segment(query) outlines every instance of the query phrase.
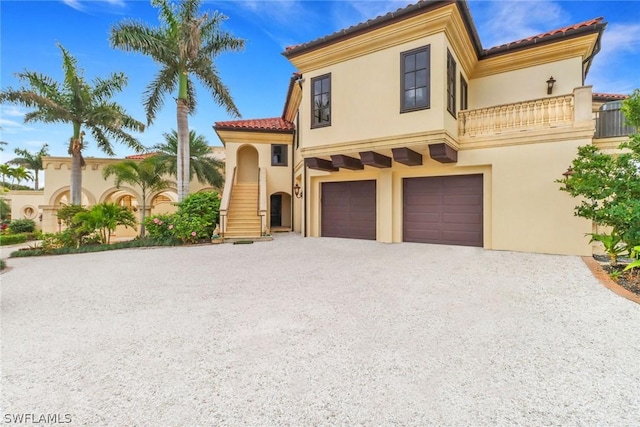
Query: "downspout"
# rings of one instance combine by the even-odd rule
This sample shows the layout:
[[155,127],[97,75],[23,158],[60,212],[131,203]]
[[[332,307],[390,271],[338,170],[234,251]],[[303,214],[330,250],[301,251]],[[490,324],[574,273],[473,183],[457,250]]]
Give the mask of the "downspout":
[[303,212],[304,230],[303,237],[308,237],[307,226],[307,204],[306,202],[307,198],[306,175],[306,163],[303,158],[303,164],[302,183],[303,205]]
[[294,231],[295,215],[294,204],[295,206],[295,199],[296,197],[294,193],[295,178],[294,173],[295,175],[295,152],[297,144],[296,143],[298,136],[298,120],[296,115],[296,126],[294,132],[292,143],[292,147],[291,154],[292,154],[291,165],[291,231]]
[[601,44],[602,36],[604,28],[599,29],[599,33],[596,44],[592,53],[592,54],[583,61],[582,85],[584,86],[586,78],[588,72],[594,57],[600,52],[601,48]]

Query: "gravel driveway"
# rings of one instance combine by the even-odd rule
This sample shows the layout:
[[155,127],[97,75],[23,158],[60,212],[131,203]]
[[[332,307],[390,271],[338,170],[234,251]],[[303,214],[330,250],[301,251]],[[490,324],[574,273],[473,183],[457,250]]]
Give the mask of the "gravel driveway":
[[72,426],[321,425],[523,425],[605,425],[640,425],[640,306],[610,292],[595,280],[580,258],[492,251],[473,248],[417,244],[387,244],[357,240],[308,238],[284,234],[267,243],[125,250],[90,254],[10,260],[12,270],[0,276],[2,296],[2,423],[22,414],[55,416]]

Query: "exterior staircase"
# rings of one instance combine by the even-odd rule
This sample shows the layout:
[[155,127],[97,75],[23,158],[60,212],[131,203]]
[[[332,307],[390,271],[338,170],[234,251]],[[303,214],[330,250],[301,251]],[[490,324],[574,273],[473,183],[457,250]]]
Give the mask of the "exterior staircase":
[[224,238],[253,238],[260,237],[262,233],[261,224],[261,218],[258,214],[258,202],[259,198],[258,189],[258,183],[236,183],[233,187],[228,213],[226,230],[224,233]]

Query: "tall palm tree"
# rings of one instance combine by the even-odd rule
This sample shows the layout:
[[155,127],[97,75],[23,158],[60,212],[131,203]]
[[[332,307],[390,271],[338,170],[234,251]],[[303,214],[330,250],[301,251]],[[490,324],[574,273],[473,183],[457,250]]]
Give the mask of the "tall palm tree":
[[113,96],[122,91],[128,81],[124,73],[113,73],[107,79],[97,78],[90,84],[85,81],[82,71],[78,69],[77,62],[62,45],[58,44],[62,54],[62,67],[65,79],[60,83],[48,76],[39,73],[27,71],[15,75],[21,80],[28,83],[28,87],[22,87],[16,90],[9,88],[0,93],[0,102],[8,102],[36,109],[25,115],[25,122],[39,121],[45,123],[67,123],[73,125],[73,133],[70,139],[68,151],[72,157],[71,168],[71,204],[77,205],[81,204],[82,184],[81,166],[85,163],[81,153],[85,146],[83,126],[89,130],[99,148],[108,155],[114,155],[111,139],[118,141],[137,151],[143,151],[144,147],[130,134],[126,130],[140,132],[144,130],[144,124],[127,114],[121,106],[110,100]]
[[128,51],[134,51],[149,56],[160,65],[160,70],[147,87],[144,97],[144,102],[148,124],[152,122],[164,102],[164,95],[174,93],[177,85],[177,110],[178,156],[177,168],[178,196],[180,202],[188,193],[190,164],[188,114],[195,111],[196,104],[194,76],[206,87],[216,103],[225,108],[228,113],[236,117],[240,116],[228,89],[221,80],[214,63],[214,58],[225,51],[240,51],[244,46],[244,41],[221,29],[221,23],[228,18],[218,12],[199,14],[201,0],[185,0],[176,5],[168,0],[152,0],[151,4],[159,9],[160,26],[150,27],[130,20],[119,23],[111,29],[110,39],[112,46]]
[[39,171],[43,170],[43,163],[42,158],[49,155],[48,150],[48,144],[44,144],[38,152],[32,153],[26,150],[17,148],[13,151],[18,155],[21,156],[10,161],[9,163],[20,165],[26,168],[34,171],[34,180],[35,190],[39,190]]
[[[208,142],[205,137],[201,135],[197,135],[195,131],[191,130],[189,134],[190,168],[189,175],[189,181],[192,179],[194,174],[200,183],[207,183],[217,188],[222,188],[224,182],[224,178],[221,172],[224,163],[210,156],[211,152]],[[167,171],[170,175],[177,176],[178,133],[173,129],[171,133],[164,133],[165,142],[153,146],[152,150],[156,151],[159,158],[167,164]]]
[[163,190],[175,185],[174,182],[163,178],[163,174],[166,173],[166,164],[156,156],[150,156],[141,161],[127,160],[114,164],[109,165],[103,169],[103,177],[106,179],[114,174],[116,187],[119,188],[122,183],[127,183],[138,187],[141,191],[142,205],[140,221],[140,237],[145,237],[145,229],[146,199],[149,194]]
[[[16,167],[11,169],[13,169],[11,173],[14,180],[17,181],[17,186],[19,186],[21,181],[24,180],[33,180],[33,177],[31,173],[23,166],[20,166]],[[15,184],[14,186],[14,190],[16,188]]]

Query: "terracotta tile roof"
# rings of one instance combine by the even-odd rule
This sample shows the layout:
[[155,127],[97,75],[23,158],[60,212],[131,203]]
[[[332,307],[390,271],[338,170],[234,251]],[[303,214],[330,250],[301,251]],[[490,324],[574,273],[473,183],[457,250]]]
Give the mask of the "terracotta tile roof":
[[285,120],[280,117],[274,118],[254,119],[217,122],[215,123],[214,128],[217,130],[246,130],[255,131],[278,132],[293,132],[295,128],[294,124]]
[[142,160],[148,157],[150,157],[158,154],[154,152],[155,153],[144,153],[127,156],[126,155],[125,159],[138,160]]
[[547,32],[487,49],[483,49],[470,13],[466,0],[421,0],[415,3],[350,27],[305,43],[288,46],[283,53],[284,57],[292,58],[304,52],[310,51],[346,38],[352,37],[392,23],[413,16],[454,3],[458,7],[479,59],[484,57],[502,54],[512,50],[523,49],[541,43],[550,42],[559,38],[577,36],[584,33],[601,32],[606,25],[602,17],[597,18]]
[[591,97],[595,100],[602,100],[606,101],[621,100],[628,98],[628,95],[620,94],[598,93],[593,92]]
[[594,28],[603,24],[603,17],[599,17],[594,19],[589,20],[568,26],[532,36],[523,39],[492,47],[483,51],[483,55],[491,54],[497,51],[502,51],[509,50],[523,46],[528,46],[532,44],[536,44],[570,34],[581,29],[588,29],[594,26]]
[[379,28],[400,20],[409,18],[413,16],[451,4],[456,4],[460,11],[475,47],[479,53],[480,47],[480,42],[475,27],[472,22],[471,15],[465,0],[421,0],[396,10],[376,17],[311,41],[286,47],[283,53],[284,57],[292,57],[305,51],[312,50],[339,40],[344,39]]

